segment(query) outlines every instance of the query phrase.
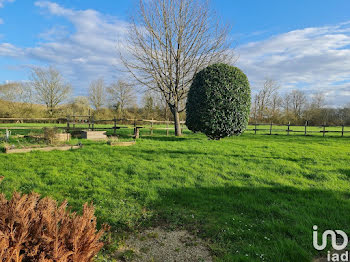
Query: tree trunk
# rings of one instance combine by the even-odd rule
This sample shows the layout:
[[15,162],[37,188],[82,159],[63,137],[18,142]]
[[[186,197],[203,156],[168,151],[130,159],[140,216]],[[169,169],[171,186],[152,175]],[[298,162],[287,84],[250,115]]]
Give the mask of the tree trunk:
[[178,108],[174,108],[173,112],[174,120],[175,132],[175,136],[180,136],[182,135],[180,121],[179,113],[177,109]]

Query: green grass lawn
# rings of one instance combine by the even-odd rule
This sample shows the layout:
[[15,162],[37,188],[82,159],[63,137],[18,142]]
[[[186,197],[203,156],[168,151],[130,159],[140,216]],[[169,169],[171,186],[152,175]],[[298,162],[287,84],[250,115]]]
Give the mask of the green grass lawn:
[[[350,137],[312,137],[279,135],[275,136],[261,135],[253,135],[250,131],[239,137],[228,138],[218,141],[210,141],[204,135],[187,133],[182,138],[167,137],[157,132],[151,137],[144,135],[133,147],[111,147],[103,143],[83,142],[85,146],[80,150],[61,152],[57,151],[7,155],[0,153],[0,174],[6,178],[0,185],[0,190],[9,197],[14,190],[26,193],[35,191],[45,196],[50,196],[60,201],[67,199],[74,210],[79,210],[84,202],[93,201],[99,221],[109,223],[116,235],[132,230],[161,224],[171,228],[185,228],[197,234],[210,243],[210,248],[217,261],[311,261],[317,254],[312,245],[312,225],[318,225],[320,231],[328,229],[340,229],[350,234]],[[124,137],[128,137],[130,130],[119,130]]]

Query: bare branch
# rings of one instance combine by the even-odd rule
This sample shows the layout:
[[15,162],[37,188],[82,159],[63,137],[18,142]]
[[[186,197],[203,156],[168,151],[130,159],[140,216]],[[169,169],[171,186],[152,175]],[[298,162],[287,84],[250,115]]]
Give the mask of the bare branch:
[[139,8],[132,20],[129,34],[126,45],[127,57],[121,55],[121,59],[126,69],[139,83],[151,90],[155,90],[161,93],[172,111],[176,123],[175,130],[177,135],[182,134],[179,129],[178,114],[184,109],[185,101],[189,88],[196,73],[210,64],[222,62],[233,62],[227,39],[229,27],[221,24],[210,11],[208,1],[190,0],[139,0]]
[[71,91],[71,86],[63,81],[62,77],[58,70],[50,66],[48,69],[36,67],[32,69],[31,80],[32,86],[36,93],[37,101],[40,103],[44,103],[47,107],[49,114],[53,115],[55,109],[56,109],[57,105],[61,103],[67,99]]

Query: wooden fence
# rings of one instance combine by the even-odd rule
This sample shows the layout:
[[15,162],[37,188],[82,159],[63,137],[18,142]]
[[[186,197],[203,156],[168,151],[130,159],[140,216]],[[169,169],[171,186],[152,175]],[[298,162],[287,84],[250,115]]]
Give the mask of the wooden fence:
[[60,124],[61,123],[65,123],[67,119],[65,118],[0,118],[0,123],[14,123],[18,124],[25,123],[56,123]]
[[[113,134],[116,135],[116,130],[123,128],[130,128],[134,129],[134,133],[141,128],[147,127],[149,130],[151,136],[154,130],[165,130],[167,135],[169,135],[169,130],[173,130],[174,122],[169,120],[167,121],[163,121],[152,119],[132,119],[124,118],[116,119],[118,118],[110,119],[94,119],[94,117],[90,115],[74,115],[72,116],[67,116],[67,118],[0,118],[0,123],[23,124],[45,123],[60,124],[65,124],[65,127],[62,126],[57,128],[66,130],[67,132],[71,132],[83,130],[93,130],[91,131],[100,130],[113,130]],[[0,127],[0,129],[18,130],[25,129],[42,129],[42,127],[25,125],[27,126],[16,126]],[[185,121],[180,121],[182,132],[185,128]],[[163,127],[156,127],[163,124]]]
[[[96,130],[113,130],[113,134],[116,135],[116,131],[121,128],[127,128],[131,126],[134,130],[134,135],[139,128],[143,128],[149,125],[150,135],[153,135],[153,130],[166,130],[166,135],[169,136],[169,130],[173,128],[174,121],[162,121],[151,119],[152,120],[144,119],[130,119],[126,118],[116,119],[118,118],[103,120],[97,120],[90,116],[72,116],[67,118],[67,126],[66,128],[67,132],[78,130],[88,129],[93,131]],[[104,124],[102,125],[112,124],[112,127],[98,127],[97,124]],[[182,132],[185,128],[185,121],[180,121]],[[162,128],[155,127],[162,124],[167,126]],[[78,125],[84,125],[85,123],[86,127],[75,127]]]
[[[69,116],[66,118],[0,118],[0,123],[24,123],[28,124],[41,123],[47,123],[62,124],[66,125],[57,128],[63,129],[69,132],[77,130],[113,130],[113,134],[116,134],[116,131],[121,128],[134,128],[132,129],[147,127],[149,130],[149,134],[152,135],[154,130],[165,130],[167,135],[169,135],[169,130],[173,130],[174,121],[161,121],[153,119],[129,119],[125,118],[117,119],[118,118],[111,119],[99,120],[95,119],[91,116]],[[290,122],[284,125],[282,124],[250,123],[248,127],[247,131],[251,131],[255,134],[266,134],[270,135],[279,134],[284,134],[289,135],[293,133],[298,133],[305,136],[315,134],[320,134],[324,136],[331,133],[338,134],[342,137],[349,133],[350,133],[350,126],[343,125],[339,126],[326,125],[314,126],[308,125],[308,121],[303,125],[292,125]],[[0,129],[43,129],[39,126],[0,126]],[[185,121],[181,121],[181,127],[183,131],[186,128]]]
[[[350,133],[350,130],[344,128],[350,128],[350,126],[340,125],[342,126],[333,126],[324,124],[319,126],[309,126],[307,120],[304,125],[291,125],[290,122],[287,125],[269,123],[271,124],[264,124],[254,123],[249,125],[255,128],[248,128],[247,131],[252,131],[256,134],[261,131],[264,131],[264,134],[269,134],[269,135],[285,133],[289,135],[292,133],[300,133],[305,136],[318,133],[325,137],[327,133],[339,133],[342,138],[346,133]],[[263,128],[259,128],[257,127],[263,126]],[[322,130],[314,130],[318,128]],[[333,130],[337,128],[339,130]],[[277,129],[273,127],[278,127]]]

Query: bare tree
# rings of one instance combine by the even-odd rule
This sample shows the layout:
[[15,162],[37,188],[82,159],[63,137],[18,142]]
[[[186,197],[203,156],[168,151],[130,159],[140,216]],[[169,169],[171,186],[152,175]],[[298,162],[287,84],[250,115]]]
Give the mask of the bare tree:
[[97,110],[99,110],[105,103],[105,84],[103,79],[102,78],[98,78],[100,79],[95,80],[90,83],[89,90],[89,100],[93,107]]
[[312,97],[311,104],[310,103],[311,108],[320,109],[323,107],[324,107],[325,103],[325,97],[324,93],[319,92],[319,93],[314,94]]
[[14,82],[10,82],[12,83],[1,84],[0,87],[0,99],[8,101],[15,101],[16,99],[16,95],[20,86],[20,83]]
[[46,105],[48,112],[51,116],[54,114],[54,111],[58,105],[67,99],[71,91],[71,87],[69,84],[65,83],[59,71],[52,67],[46,68],[41,68],[37,67],[32,69],[31,79],[31,83],[36,94],[37,100],[39,103],[43,103]]
[[291,96],[288,92],[288,94],[285,94],[283,98],[282,105],[283,110],[284,108],[284,113],[287,118],[288,118],[291,113]]
[[118,112],[118,110],[120,111],[122,115],[124,115],[126,107],[130,107],[135,105],[136,101],[136,95],[134,90],[134,86],[124,81],[118,79],[117,83],[113,83],[110,87],[107,88],[107,92],[109,95],[109,99],[113,107],[115,107]]
[[0,85],[0,99],[15,102],[29,103],[32,102],[32,91],[31,86],[27,84],[29,83],[13,82],[12,82]]
[[154,117],[154,111],[156,106],[155,99],[155,98],[151,92],[146,92],[143,97],[142,100],[144,114],[147,120],[148,119],[151,117]]
[[0,85],[0,99],[7,101],[8,108],[9,112],[12,116],[16,115],[21,116],[27,115],[31,113],[33,99],[32,90],[31,86],[27,83],[13,82]]
[[283,101],[282,98],[278,92],[276,92],[272,95],[271,102],[271,103],[269,111],[270,120],[273,121],[279,120],[281,115],[281,109]]
[[303,109],[304,111],[307,101],[307,99],[305,93],[299,90],[294,90],[289,94],[290,98],[290,101],[291,109],[293,113],[296,120],[300,120],[302,117]]
[[73,99],[69,105],[70,110],[71,108],[71,113],[69,114],[76,115],[88,115],[90,109],[89,102],[88,98],[84,96],[78,96]]
[[304,115],[307,120],[312,124],[322,124],[327,120],[328,114],[328,110],[324,110],[325,102],[325,97],[323,93],[319,92],[319,93],[314,94],[311,99],[311,101],[307,107],[304,111]]
[[127,52],[127,56],[120,55],[123,62],[128,72],[132,74],[139,84],[162,93],[174,117],[175,127],[175,135],[181,135],[181,131],[179,113],[185,109],[185,100],[187,96],[188,90],[194,76],[198,71],[211,64],[221,62],[232,62],[232,58],[227,41],[228,27],[221,25],[210,11],[208,1],[192,0],[139,0],[139,7],[132,21],[127,42],[124,48]]
[[277,110],[280,105],[280,99],[278,94],[279,86],[275,80],[271,79],[266,79],[264,83],[263,88],[255,95],[253,103],[254,107],[253,111],[255,112],[255,117],[259,120],[263,120],[269,118],[276,113]]

